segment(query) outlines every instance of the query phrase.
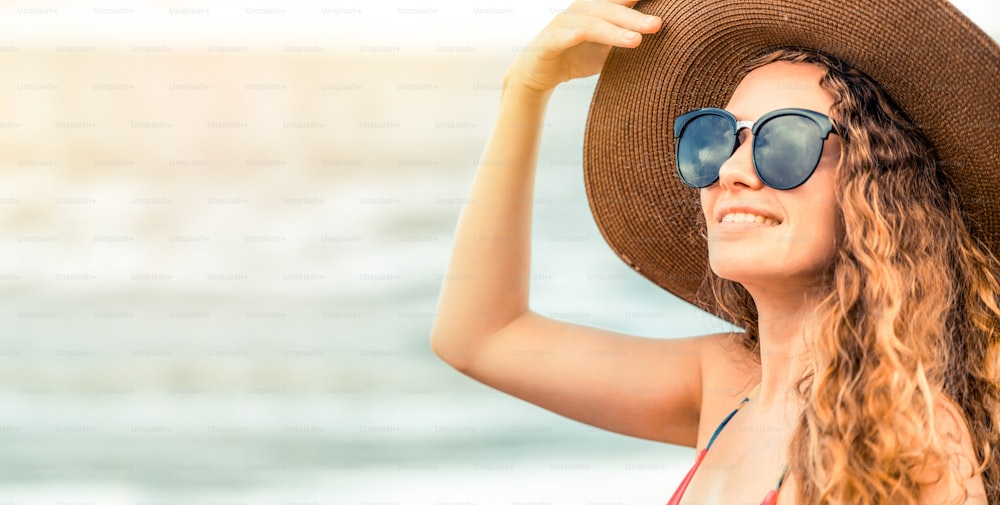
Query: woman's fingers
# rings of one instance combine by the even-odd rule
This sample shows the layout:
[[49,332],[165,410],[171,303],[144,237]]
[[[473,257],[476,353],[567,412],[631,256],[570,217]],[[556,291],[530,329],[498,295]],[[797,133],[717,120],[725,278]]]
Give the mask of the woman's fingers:
[[661,18],[639,12],[631,8],[635,1],[623,0],[577,0],[553,19],[532,42],[510,70],[508,82],[521,82],[533,89],[544,91],[571,79],[592,75],[600,71],[611,47],[634,48],[640,44],[643,34],[656,33],[662,24]]
[[596,19],[591,19],[586,22],[573,27],[553,29],[549,30],[539,42],[543,55],[550,57],[558,55],[569,49],[587,42],[608,46],[627,47],[633,47],[639,43],[642,35],[629,29],[624,29],[604,21]]
[[603,45],[622,47],[635,47],[641,40],[641,33],[625,28],[616,25],[600,19],[591,18],[574,30],[580,42],[590,42]]
[[545,42],[551,42],[552,50],[566,49],[585,42],[621,47],[634,47],[640,43],[643,33],[654,33],[659,29],[662,22],[660,18],[643,14],[621,5],[603,2],[576,2],[568,9],[550,26],[548,35],[553,37]]
[[565,26],[582,26],[597,20],[602,20],[618,27],[638,33],[655,33],[660,27],[663,21],[659,17],[642,13],[626,6],[608,1],[577,1],[559,15],[559,24]]
[[[610,3],[613,3],[632,8],[639,0],[604,0]],[[592,1],[590,0],[583,0],[586,1]]]

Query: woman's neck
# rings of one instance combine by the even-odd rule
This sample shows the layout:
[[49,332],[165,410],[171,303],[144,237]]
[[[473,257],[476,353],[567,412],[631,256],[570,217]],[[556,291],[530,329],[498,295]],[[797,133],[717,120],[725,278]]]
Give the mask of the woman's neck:
[[818,329],[816,309],[822,296],[812,290],[799,290],[778,292],[749,288],[757,306],[761,369],[761,387],[756,400],[759,410],[767,410],[798,402],[795,396],[795,384],[804,376],[810,363],[810,347]]

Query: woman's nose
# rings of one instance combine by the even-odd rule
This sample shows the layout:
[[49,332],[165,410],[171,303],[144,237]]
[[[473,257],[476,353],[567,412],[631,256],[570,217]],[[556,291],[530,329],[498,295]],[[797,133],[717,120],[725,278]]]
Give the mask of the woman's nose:
[[752,156],[752,136],[748,130],[744,129],[739,132],[739,145],[733,153],[721,166],[719,172],[719,182],[724,188],[732,189],[739,185],[752,189],[758,189],[764,186],[754,168]]

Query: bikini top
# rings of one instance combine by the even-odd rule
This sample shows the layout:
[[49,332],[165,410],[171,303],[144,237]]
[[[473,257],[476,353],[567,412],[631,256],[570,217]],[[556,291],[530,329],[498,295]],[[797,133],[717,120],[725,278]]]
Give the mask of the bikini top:
[[[724,418],[713,434],[708,443],[697,455],[696,459],[692,467],[681,482],[678,488],[667,503],[667,505],[680,505],[682,497],[695,473],[705,456],[717,437],[728,423],[741,408],[753,398],[760,389],[759,383],[738,405],[733,411]],[[776,505],[778,492],[783,482],[789,467],[785,465],[776,485],[765,497],[760,505]]]

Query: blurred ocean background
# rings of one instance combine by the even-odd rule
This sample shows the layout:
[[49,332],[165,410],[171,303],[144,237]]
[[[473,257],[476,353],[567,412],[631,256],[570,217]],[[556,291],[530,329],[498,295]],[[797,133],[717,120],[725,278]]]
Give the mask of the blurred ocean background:
[[[101,4],[15,1],[0,5],[5,28],[0,34],[0,426],[0,505],[59,504],[613,505],[663,503],[691,462],[694,451],[624,437],[576,423],[476,383],[447,366],[432,354],[427,340],[454,228],[495,115],[502,73],[529,39],[565,2],[394,2],[190,3],[151,1]],[[677,301],[625,267],[604,244],[589,214],[580,170],[583,126],[595,78],[564,85],[554,94],[545,127],[535,198],[532,307],[551,316],[640,335],[668,338],[717,331],[725,326]],[[996,35],[996,6],[963,1],[962,9]]]

